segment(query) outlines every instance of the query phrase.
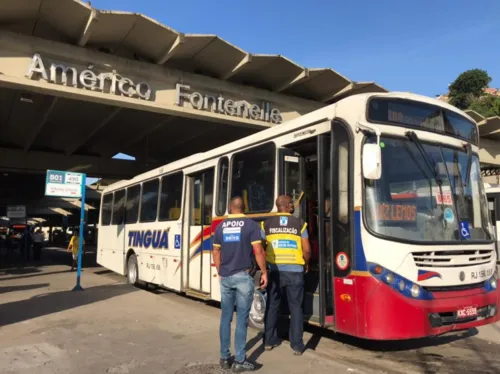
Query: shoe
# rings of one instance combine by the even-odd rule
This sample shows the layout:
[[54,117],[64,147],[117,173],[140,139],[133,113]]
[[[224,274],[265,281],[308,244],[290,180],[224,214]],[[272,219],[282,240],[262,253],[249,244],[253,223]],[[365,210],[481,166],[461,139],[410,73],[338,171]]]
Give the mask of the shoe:
[[265,351],[270,351],[279,346],[279,344],[273,344],[271,345],[265,345],[264,348]]
[[226,370],[231,369],[231,358],[227,358],[225,359],[221,358],[220,361],[220,365],[223,370]]
[[239,372],[254,371],[256,368],[254,364],[249,362],[249,361],[246,360],[242,362],[235,361],[232,366],[232,372],[239,373]]
[[303,352],[298,350],[293,350],[293,355],[296,356],[301,356]]

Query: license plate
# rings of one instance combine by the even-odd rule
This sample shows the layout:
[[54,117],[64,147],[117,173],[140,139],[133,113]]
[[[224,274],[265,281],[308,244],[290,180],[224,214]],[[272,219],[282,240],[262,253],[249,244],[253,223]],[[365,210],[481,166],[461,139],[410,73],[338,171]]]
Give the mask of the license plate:
[[477,315],[477,308],[475,307],[466,307],[462,309],[459,309],[457,312],[457,318],[467,318],[476,317]]

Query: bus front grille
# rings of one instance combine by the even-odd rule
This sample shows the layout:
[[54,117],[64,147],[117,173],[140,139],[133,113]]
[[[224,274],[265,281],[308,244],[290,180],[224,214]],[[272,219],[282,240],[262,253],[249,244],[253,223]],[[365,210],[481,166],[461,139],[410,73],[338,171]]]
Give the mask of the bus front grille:
[[423,286],[424,289],[430,292],[444,292],[463,291],[477,289],[484,287],[484,282],[479,282],[481,283],[468,284],[464,285],[446,286]]
[[456,267],[476,266],[489,263],[494,258],[494,250],[491,250],[464,250],[442,251],[436,251],[414,252],[412,254],[415,263],[417,267],[451,268]]

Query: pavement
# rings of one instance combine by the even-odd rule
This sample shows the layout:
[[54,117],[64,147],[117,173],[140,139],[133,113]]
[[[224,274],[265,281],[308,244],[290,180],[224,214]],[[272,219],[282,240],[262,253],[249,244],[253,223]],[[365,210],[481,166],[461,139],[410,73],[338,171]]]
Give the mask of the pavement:
[[[29,263],[24,266],[15,266],[15,258],[0,265],[0,373],[62,373],[66,374],[105,373],[225,373],[218,366],[219,339],[218,328],[220,309],[215,305],[205,303],[163,290],[139,289],[124,283],[124,278],[95,265],[95,251],[85,254],[82,278],[83,292],[72,292],[77,273],[69,271],[70,255],[61,249],[44,249],[43,263]],[[307,349],[302,357],[294,357],[287,342],[270,352],[264,352],[260,334],[250,328],[248,338],[248,356],[259,364],[260,373],[452,373],[500,373],[500,324],[430,339],[406,342],[374,342],[355,339],[317,328],[307,328],[304,338]]]

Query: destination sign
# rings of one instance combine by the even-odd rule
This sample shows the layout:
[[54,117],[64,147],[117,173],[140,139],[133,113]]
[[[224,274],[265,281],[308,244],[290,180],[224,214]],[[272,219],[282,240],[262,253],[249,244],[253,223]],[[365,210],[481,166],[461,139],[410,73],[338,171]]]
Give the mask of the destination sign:
[[433,105],[428,103],[405,99],[381,97],[372,97],[368,103],[367,120],[371,122],[404,126],[435,132],[460,138],[477,144],[478,140],[478,133],[476,124],[460,114],[437,105]]
[[416,221],[417,217],[417,209],[416,205],[402,204],[381,203],[377,205],[376,218],[380,221],[387,221],[408,222],[412,222]]

